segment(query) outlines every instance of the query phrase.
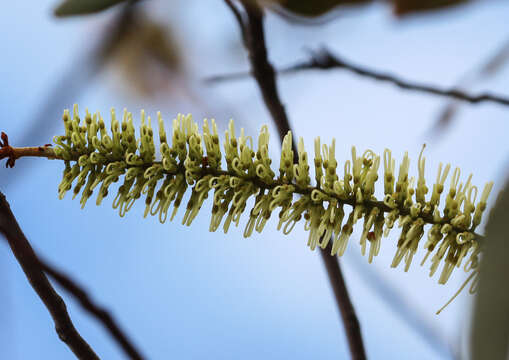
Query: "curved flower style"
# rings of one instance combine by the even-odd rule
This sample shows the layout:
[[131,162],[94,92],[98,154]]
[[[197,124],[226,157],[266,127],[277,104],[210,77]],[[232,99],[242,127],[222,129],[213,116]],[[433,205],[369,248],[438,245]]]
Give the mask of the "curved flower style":
[[[212,190],[213,204],[209,231],[215,231],[222,225],[225,234],[233,222],[237,226],[250,198],[255,200],[243,233],[246,238],[255,230],[261,232],[274,211],[279,210],[278,228],[287,235],[302,218],[309,233],[308,246],[313,250],[318,246],[325,249],[332,240],[331,255],[343,255],[356,222],[363,217],[360,245],[363,256],[367,251],[369,263],[379,253],[382,235],[388,236],[397,219],[401,230],[392,267],[404,262],[404,270],[408,271],[419,244],[427,251],[421,266],[431,255],[431,277],[443,263],[438,283],[446,283],[455,267],[464,266],[465,271],[473,271],[469,280],[477,276],[482,237],[474,232],[480,223],[493,182],[486,184],[477,203],[478,188],[471,184],[472,174],[461,184],[459,168],[453,171],[442,211],[439,207],[451,167],[440,164],[430,197],[426,199],[429,190],[424,176],[425,158],[422,150],[419,157],[417,182],[408,175],[410,162],[406,152],[397,174],[395,161],[390,150],[385,150],[383,156],[385,198],[379,202],[374,196],[381,157],[368,149],[361,155],[352,147],[352,159],[345,162],[343,177],[338,177],[334,139],[329,147],[315,138],[314,149],[315,186],[311,184],[310,168],[302,137],[298,144],[298,161],[294,163],[291,132],[283,140],[278,177],[273,171],[268,153],[269,135],[267,125],[261,128],[256,151],[251,137],[245,135],[243,129],[237,138],[232,120],[225,134],[224,147],[225,169],[220,166],[223,158],[215,121],[204,120],[202,134],[190,115],[179,115],[173,122],[172,143],[169,145],[160,112],[158,116],[161,161],[157,161],[151,119],[142,112],[140,134],[137,139],[131,113],[124,110],[122,122],[111,110],[111,134],[107,130],[103,118],[97,113],[92,116],[88,111],[82,124],[76,106],[72,116],[67,109],[64,113],[65,135],[55,137],[55,156],[66,161],[63,179],[59,187],[60,199],[74,186],[74,197],[81,193],[80,202],[83,208],[96,188],[98,206],[107,195],[111,184],[123,179],[112,204],[123,217],[140,197],[144,196],[146,205],[144,215],[157,215],[162,223],[175,217],[188,187],[193,187],[181,222],[189,226]],[[422,240],[425,226],[429,226],[426,240]],[[345,207],[352,209],[346,217]]]

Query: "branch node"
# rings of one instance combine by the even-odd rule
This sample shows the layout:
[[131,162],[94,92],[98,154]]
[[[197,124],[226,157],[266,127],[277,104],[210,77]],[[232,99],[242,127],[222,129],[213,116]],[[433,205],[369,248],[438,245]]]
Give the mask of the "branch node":
[[8,167],[12,168],[14,167],[16,158],[13,149],[9,144],[8,137],[6,133],[5,132],[1,132],[0,139],[1,137],[0,144],[0,160],[6,158],[7,158],[6,167],[7,169]]

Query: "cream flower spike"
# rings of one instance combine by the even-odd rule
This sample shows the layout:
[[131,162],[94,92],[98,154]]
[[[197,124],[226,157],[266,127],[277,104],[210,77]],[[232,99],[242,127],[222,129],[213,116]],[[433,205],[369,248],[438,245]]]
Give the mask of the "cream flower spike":
[[[460,169],[454,169],[443,208],[438,207],[451,166],[440,164],[430,197],[426,187],[424,145],[420,153],[417,164],[417,182],[409,176],[410,158],[406,152],[396,177],[396,162],[390,150],[386,149],[383,155],[384,181],[384,199],[375,199],[381,157],[368,149],[361,157],[354,146],[351,151],[351,159],[338,168],[345,170],[338,175],[334,139],[329,146],[314,139],[314,162],[315,184],[311,183],[310,168],[303,138],[299,139],[296,158],[292,149],[292,133],[288,133],[283,140],[278,176],[273,172],[268,152],[269,135],[267,126],[262,127],[257,142],[245,134],[242,128],[237,138],[232,120],[225,134],[223,155],[215,121],[204,120],[202,133],[190,115],[178,115],[174,120],[170,146],[162,117],[158,112],[160,160],[156,160],[156,150],[150,118],[142,111],[139,135],[135,134],[132,114],[124,110],[121,123],[112,109],[110,133],[99,113],[92,115],[87,111],[82,124],[76,105],[71,113],[66,109],[63,116],[65,135],[55,137],[55,157],[65,161],[64,175],[58,190],[60,199],[72,188],[74,197],[81,193],[82,208],[95,191],[98,206],[108,194],[111,185],[123,179],[112,205],[123,217],[140,197],[145,199],[145,215],[157,216],[162,223],[174,218],[189,187],[191,192],[185,208],[182,224],[191,225],[208,196],[212,193],[212,212],[209,231],[217,231],[221,226],[226,234],[232,224],[239,226],[243,213],[248,219],[243,233],[246,238],[255,231],[261,232],[274,212],[279,214],[277,228],[288,235],[302,219],[305,231],[309,231],[308,246],[313,250],[318,246],[325,249],[332,240],[331,255],[343,255],[357,221],[362,220],[360,242],[361,252],[371,263],[380,252],[382,235],[388,236],[397,220],[401,229],[392,266],[397,267],[404,261],[404,270],[408,271],[419,248],[426,249],[423,263],[430,258],[430,277],[443,265],[437,282],[445,284],[455,268],[464,267],[474,281],[477,276],[482,237],[474,232],[481,221],[493,183],[486,184],[477,203],[478,187],[471,185],[471,175],[464,184],[460,182]],[[221,167],[223,156],[227,167]],[[247,202],[254,200],[250,209]],[[427,239],[423,239],[427,228]]]

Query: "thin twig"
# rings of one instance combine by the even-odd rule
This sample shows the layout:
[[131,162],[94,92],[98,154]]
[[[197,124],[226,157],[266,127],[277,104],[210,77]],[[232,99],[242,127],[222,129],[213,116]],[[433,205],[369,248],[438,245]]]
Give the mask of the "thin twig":
[[[268,60],[263,25],[263,10],[253,1],[240,1],[245,11],[246,20],[234,9],[234,13],[241,29],[245,46],[248,52],[253,76],[257,82],[264,101],[277,127],[281,140],[290,131],[290,127],[287,115],[278,93],[275,78],[275,72]],[[359,322],[352,304],[344,281],[339,263],[336,258],[327,254],[327,250],[320,252],[326,268],[328,275],[342,319],[348,341],[352,359],[366,359]],[[230,0],[224,0],[230,8],[236,9]],[[294,141],[293,146],[295,156],[297,153]]]
[[[277,71],[280,74],[288,74],[306,70],[322,70],[341,69],[378,81],[391,83],[396,86],[402,89],[426,93],[438,96],[447,97],[459,100],[473,104],[477,104],[483,102],[491,102],[506,106],[509,106],[509,97],[487,93],[476,95],[470,95],[457,88],[447,89],[443,89],[433,85],[421,84],[404,79],[398,78],[397,76],[387,73],[366,68],[349,62],[333,54],[328,50],[324,48],[311,53],[310,59],[298,63],[281,69]],[[251,75],[248,71],[229,74],[212,76],[205,79],[206,82],[213,83],[246,78]]]
[[41,268],[39,261],[33,249],[23,233],[16,220],[4,195],[0,191],[0,231],[5,237],[8,242],[11,249],[31,285],[50,313],[53,319],[55,325],[55,329],[59,337],[71,350],[80,359],[99,359],[87,342],[83,339],[74,326],[67,311],[65,303],[52,286]]

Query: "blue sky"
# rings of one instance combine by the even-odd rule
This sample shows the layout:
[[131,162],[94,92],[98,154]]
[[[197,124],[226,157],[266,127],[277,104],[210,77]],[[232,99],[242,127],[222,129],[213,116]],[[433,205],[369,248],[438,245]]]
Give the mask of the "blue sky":
[[[0,169],[0,189],[5,193],[19,222],[34,248],[85,286],[97,302],[107,307],[146,356],[151,359],[236,358],[336,359],[347,357],[348,348],[320,257],[306,248],[307,234],[299,225],[288,237],[278,232],[273,218],[263,233],[244,240],[242,228],[231,228],[228,234],[207,232],[210,204],[205,206],[191,227],[181,226],[179,220],[162,225],[154,218],[142,219],[143,204],[139,204],[123,219],[109,206],[111,198],[98,207],[91,202],[84,210],[68,197],[58,201],[57,190],[64,164],[30,158],[18,162],[13,170]],[[496,105],[462,106],[455,122],[437,142],[425,136],[447,100],[401,90],[340,71],[303,73],[279,78],[280,92],[297,136],[303,136],[309,152],[316,135],[328,142],[335,136],[338,162],[348,159],[351,145],[380,152],[389,146],[398,160],[407,149],[413,158],[412,172],[423,141],[428,143],[426,150],[429,182],[433,180],[440,160],[461,167],[464,176],[472,172],[476,185],[495,180],[495,194],[504,179],[503,165],[507,164],[509,119],[506,110]],[[397,21],[383,3],[347,11],[336,20],[319,27],[297,26],[269,13],[266,24],[269,53],[274,64],[288,64],[306,56],[304,49],[326,46],[350,60],[419,81],[450,86],[488,58],[506,39],[508,2],[488,0],[432,16],[416,16]],[[170,79],[170,93],[147,99],[130,91],[124,75],[111,63],[68,103],[106,114],[112,106],[138,113],[142,107],[152,116],[161,109],[167,125],[178,112],[193,113],[196,119],[215,117],[223,131],[230,117],[252,135],[271,120],[251,79],[208,87],[200,81],[207,75],[248,69],[233,17],[221,1],[173,1],[171,6],[160,0],[147,3],[147,13],[170,28],[178,40],[186,66],[187,91],[180,76]],[[13,145],[42,145],[61,132],[60,109],[47,117],[48,126],[33,138],[36,144],[17,144],[36,119],[48,93],[63,71],[84,55],[116,10],[80,19],[58,20],[50,16],[54,1],[4,3],[0,15],[1,46],[0,129],[8,134]],[[415,262],[408,273],[389,267],[394,251],[395,232],[383,242],[380,256],[370,265],[362,258],[354,236],[341,262],[358,313],[369,357],[378,359],[393,358],[433,359],[442,358],[392,312],[367,283],[363,274],[367,266],[392,285],[445,340],[461,350],[467,342],[471,297],[465,291],[440,317],[434,314],[457,289],[466,276],[459,270],[444,287],[428,277],[428,268]],[[54,333],[51,318],[27,281],[6,245],[0,247],[0,277],[5,286],[0,296],[0,347],[5,359],[72,358],[72,354]],[[123,359],[123,354],[98,323],[85,314],[62,290],[77,329],[103,359]],[[468,90],[508,94],[509,65],[494,78],[477,84]],[[272,129],[272,155],[278,156],[276,129]],[[76,66],[76,79],[83,81],[80,66]],[[197,101],[181,95],[189,90]]]

